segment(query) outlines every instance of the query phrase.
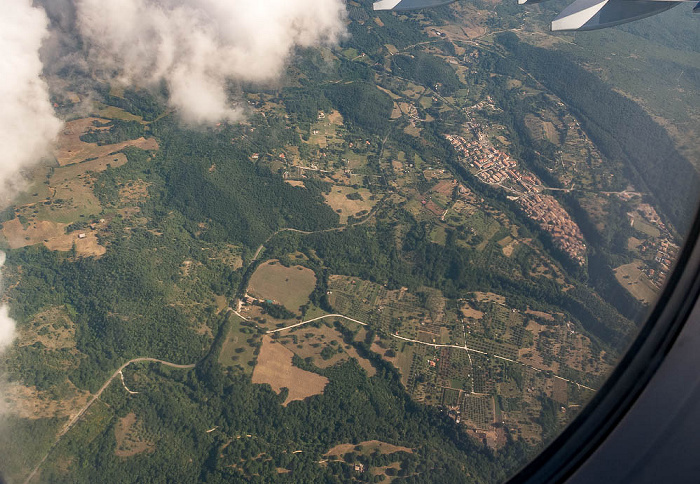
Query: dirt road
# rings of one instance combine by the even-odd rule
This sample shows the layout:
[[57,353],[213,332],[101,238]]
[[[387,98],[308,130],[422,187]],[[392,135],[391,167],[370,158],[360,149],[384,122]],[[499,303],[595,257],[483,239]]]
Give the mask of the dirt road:
[[181,365],[153,358],[144,357],[132,359],[128,361],[115,371],[111,376],[80,411],[70,420],[58,434],[55,441],[49,450],[27,478],[24,482],[26,484],[30,483],[48,457],[64,435],[74,426],[91,406],[109,386],[114,379],[121,374],[124,369],[133,363],[144,362],[153,362],[162,364],[171,367],[181,369],[190,369],[195,367],[195,364]]

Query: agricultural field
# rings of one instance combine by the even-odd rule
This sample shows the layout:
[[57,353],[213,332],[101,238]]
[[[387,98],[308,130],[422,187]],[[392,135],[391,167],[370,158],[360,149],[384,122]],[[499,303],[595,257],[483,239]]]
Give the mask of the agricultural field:
[[527,115],[525,118],[525,123],[531,134],[536,140],[545,140],[557,145],[561,143],[559,132],[563,127],[560,123],[558,127],[551,120],[547,120],[531,115]]
[[[473,431],[483,433],[488,445],[496,448],[504,444],[506,438],[492,426],[502,420],[510,422],[517,430],[514,436],[536,444],[543,430],[529,419],[539,412],[538,393],[557,400],[565,408],[569,405],[577,406],[591,394],[575,384],[589,384],[609,371],[610,366],[602,362],[602,356],[595,353],[589,338],[577,330],[563,315],[534,310],[523,312],[511,309],[506,298],[496,293],[475,292],[459,301],[459,311],[448,310],[449,302],[438,292],[421,289],[421,296],[417,297],[404,289],[391,291],[370,282],[344,276],[333,276],[329,279],[330,301],[334,311],[367,322],[379,331],[371,348],[398,369],[407,390],[416,400],[431,405],[443,405],[454,409],[454,418]],[[578,379],[574,384],[559,378],[561,374]]]
[[301,358],[310,362],[320,368],[327,368],[354,358],[370,377],[376,375],[376,370],[366,358],[361,357],[353,346],[344,343],[342,335],[327,322],[319,324],[301,327],[290,332],[275,333],[276,340]]
[[251,277],[248,289],[249,294],[257,298],[270,301],[282,305],[292,312],[297,312],[302,305],[306,303],[316,284],[316,278],[313,270],[300,266],[294,266],[286,267],[276,260],[271,260],[259,266]]
[[79,138],[92,129],[97,131],[110,129],[106,127],[95,126],[98,124],[108,124],[109,120],[89,117],[67,122],[57,141],[57,146],[54,151],[54,155],[59,166],[64,166],[92,159],[104,157],[120,151],[129,146],[147,150],[158,150],[158,145],[154,138],[140,138],[115,144],[101,146],[95,143],[86,143]]
[[[103,212],[103,208],[93,191],[94,183],[98,174],[110,168],[117,168],[127,163],[127,157],[121,151],[126,145],[156,150],[158,146],[154,139],[126,141],[118,144],[101,146],[81,141],[80,137],[97,122],[105,121],[98,118],[86,118],[67,123],[65,130],[59,137],[56,155],[60,166],[38,168],[33,173],[30,187],[26,193],[16,201],[14,218],[3,223],[0,232],[0,242],[13,249],[41,243],[51,250],[71,251],[74,247],[78,256],[100,256],[107,252],[98,237],[103,224],[95,219]],[[148,195],[146,187],[136,185],[122,187],[120,192],[122,203],[136,202]],[[82,228],[68,232],[69,224],[81,222]]]
[[642,217],[635,213],[632,217],[632,227],[637,230],[641,233],[653,238],[658,238],[661,234],[658,228],[651,224],[645,221]]
[[222,343],[222,348],[219,354],[218,360],[221,365],[226,368],[235,368],[244,373],[251,374],[255,365],[256,355],[256,350],[260,345],[260,338],[254,328],[237,316],[230,316],[231,322],[229,331]]
[[288,395],[283,405],[287,405],[292,401],[301,400],[314,395],[322,393],[328,382],[327,378],[311,372],[300,369],[292,364],[294,353],[279,343],[274,341],[270,336],[263,336],[262,345],[252,377],[252,383],[269,384],[274,392],[279,394],[283,388],[288,389]]
[[343,119],[341,114],[334,110],[329,113],[319,113],[317,122],[311,125],[310,134],[308,143],[316,145],[322,148],[326,148],[338,145],[342,145],[343,141]]
[[339,214],[341,224],[347,223],[348,217],[361,217],[369,213],[377,203],[377,197],[371,193],[368,189],[362,188],[357,189],[350,187],[336,185],[332,187],[330,192],[324,195],[327,204]]
[[142,117],[128,112],[115,106],[110,106],[96,101],[93,106],[96,111],[96,115],[101,118],[114,119],[126,121],[136,121],[144,124],[144,122]]
[[618,267],[614,271],[617,281],[636,298],[643,303],[653,303],[658,297],[659,290],[649,279],[644,272],[645,266],[644,262],[640,260],[636,260],[632,262]]
[[399,446],[376,440],[366,441],[355,444],[338,444],[325,453],[324,456],[341,456],[353,451],[357,451],[362,455],[368,455],[376,451],[382,454],[390,454],[400,452],[412,453],[413,449],[403,446]]
[[[377,440],[365,441],[356,444],[339,444],[335,446],[323,455],[324,459],[320,463],[325,466],[328,461],[342,462],[356,470],[357,473],[367,473],[372,476],[381,476],[382,480],[386,482],[392,482],[397,476],[402,464],[402,455],[413,454],[413,449],[403,446],[399,446]],[[382,459],[382,465],[371,465],[367,463],[358,464],[358,461],[362,462],[377,456],[390,456],[394,454],[399,454],[394,456],[398,460],[392,461],[391,457]]]

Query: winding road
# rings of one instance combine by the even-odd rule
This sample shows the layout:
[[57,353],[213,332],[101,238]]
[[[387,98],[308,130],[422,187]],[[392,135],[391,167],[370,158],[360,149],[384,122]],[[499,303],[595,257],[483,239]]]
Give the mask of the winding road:
[[184,369],[191,369],[195,367],[195,364],[177,364],[154,358],[142,357],[132,359],[123,364],[120,368],[116,370],[97,392],[93,396],[87,403],[64,427],[57,435],[56,439],[48,451],[24,482],[26,484],[30,483],[46,460],[64,435],[73,428],[84,414],[109,386],[117,376],[122,375],[122,371],[131,364],[141,362],[153,362],[162,364],[173,368]]

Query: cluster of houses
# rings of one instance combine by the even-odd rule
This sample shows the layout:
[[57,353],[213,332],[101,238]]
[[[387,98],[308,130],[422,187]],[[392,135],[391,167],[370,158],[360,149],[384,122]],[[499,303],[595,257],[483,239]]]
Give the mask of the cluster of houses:
[[586,246],[580,229],[568,213],[554,197],[542,194],[543,186],[539,179],[532,173],[518,169],[518,163],[507,154],[493,147],[485,137],[479,137],[474,141],[467,141],[462,136],[446,134],[446,138],[461,157],[461,161],[478,179],[484,183],[500,186],[519,195],[513,198],[530,218],[538,223],[540,227],[551,235],[555,245],[572,259],[581,265],[585,263]]
[[517,202],[528,216],[537,222],[540,227],[551,235],[555,245],[572,259],[580,265],[585,265],[586,245],[582,234],[578,226],[555,198],[549,195],[536,194],[526,197],[520,197]]

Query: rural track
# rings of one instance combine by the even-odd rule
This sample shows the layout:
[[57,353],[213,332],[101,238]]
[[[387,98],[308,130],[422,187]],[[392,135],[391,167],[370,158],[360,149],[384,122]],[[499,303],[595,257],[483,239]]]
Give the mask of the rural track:
[[327,318],[334,317],[339,317],[364,326],[368,326],[368,324],[352,318],[345,316],[341,314],[328,314],[301,322],[288,326],[280,328],[273,330],[268,330],[265,334],[271,334],[291,329],[297,327],[302,326],[315,321],[320,320]]
[[249,265],[255,262],[267,243],[281,232],[290,232],[299,233],[303,235],[307,235],[330,232],[338,232],[343,231],[349,228],[362,225],[368,222],[373,216],[379,206],[387,197],[386,196],[376,204],[370,211],[364,219],[356,223],[314,231],[304,231],[299,229],[289,228],[281,228],[269,236],[258,248]]
[[46,460],[64,435],[75,426],[84,414],[109,386],[116,377],[122,374],[124,369],[133,363],[144,362],[153,362],[162,364],[169,367],[180,369],[191,369],[195,367],[195,364],[177,364],[154,358],[144,357],[140,357],[129,360],[116,370],[97,392],[96,392],[88,402],[64,427],[58,434],[53,444],[44,456],[24,482],[24,484],[30,483]]

